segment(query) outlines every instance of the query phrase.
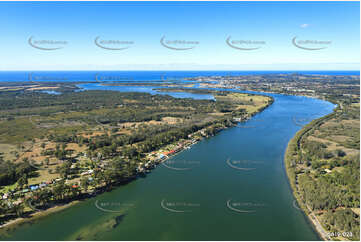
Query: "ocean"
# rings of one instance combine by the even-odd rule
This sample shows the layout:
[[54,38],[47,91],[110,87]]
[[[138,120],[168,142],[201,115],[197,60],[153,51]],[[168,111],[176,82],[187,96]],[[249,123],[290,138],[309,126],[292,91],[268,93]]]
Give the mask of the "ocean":
[[45,81],[68,82],[81,82],[104,81],[115,81],[119,82],[124,81],[146,81],[169,80],[180,80],[187,77],[208,76],[226,76],[249,75],[274,74],[290,74],[295,73],[307,75],[360,75],[360,71],[344,71],[340,70],[334,71],[285,71],[279,70],[281,71],[0,71],[0,82],[24,82],[33,81],[38,82]]

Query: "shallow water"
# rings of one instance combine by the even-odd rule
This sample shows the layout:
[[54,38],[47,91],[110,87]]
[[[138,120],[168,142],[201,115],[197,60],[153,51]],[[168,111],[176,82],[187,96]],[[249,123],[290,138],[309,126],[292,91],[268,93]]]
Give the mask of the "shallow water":
[[214,100],[214,99],[213,95],[209,94],[201,94],[185,92],[176,92],[166,91],[168,92],[154,90],[160,88],[166,88],[162,86],[105,86],[100,83],[86,83],[84,84],[78,84],[77,87],[82,88],[79,90],[109,90],[123,92],[141,92],[148,93],[154,95],[159,94],[164,95],[168,95],[177,98],[188,98],[197,99]]

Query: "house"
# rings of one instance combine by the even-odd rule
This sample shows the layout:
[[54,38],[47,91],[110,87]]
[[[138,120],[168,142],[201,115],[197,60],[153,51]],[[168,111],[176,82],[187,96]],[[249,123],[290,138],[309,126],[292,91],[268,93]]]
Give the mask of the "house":
[[88,175],[92,174],[94,171],[90,169],[91,170],[88,170],[84,172],[83,172],[80,174],[81,176]]
[[20,200],[16,200],[18,201],[14,201],[13,204],[14,205],[18,205],[22,203],[24,201]]
[[30,190],[33,190],[31,191],[39,189],[39,185],[32,185],[28,188],[30,188]]

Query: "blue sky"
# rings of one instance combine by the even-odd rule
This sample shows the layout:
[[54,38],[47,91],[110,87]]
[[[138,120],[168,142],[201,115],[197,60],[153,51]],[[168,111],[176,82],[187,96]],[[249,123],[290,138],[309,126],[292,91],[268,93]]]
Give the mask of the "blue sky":
[[[360,2],[80,2],[36,2],[20,3],[0,2],[0,27],[1,31],[0,44],[0,70],[359,70],[360,60]],[[130,41],[126,50],[109,50],[97,47],[93,42],[97,36],[102,40]],[[60,50],[42,50],[31,46],[28,42],[31,36],[33,41],[48,40],[66,42]],[[176,50],[164,47],[160,42],[162,36],[166,40],[180,40],[196,42],[198,44],[180,45],[173,45],[173,47],[194,47],[188,50]],[[257,47],[257,50],[240,50],[225,44],[228,37],[232,40],[257,41],[255,45],[233,44],[238,47]],[[292,41],[295,36],[298,40],[327,41],[320,44],[298,44],[301,46],[313,48],[324,47],[320,50],[306,50],[295,46]],[[58,47],[58,44],[46,45],[39,43],[41,47]]]

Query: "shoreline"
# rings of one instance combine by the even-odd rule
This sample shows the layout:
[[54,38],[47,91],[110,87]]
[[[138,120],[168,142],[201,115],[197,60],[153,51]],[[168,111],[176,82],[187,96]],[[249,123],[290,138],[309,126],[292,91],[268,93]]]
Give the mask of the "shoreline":
[[[300,197],[296,195],[297,189],[294,189],[291,183],[291,179],[288,168],[288,162],[286,161],[286,157],[289,151],[289,146],[292,141],[296,140],[298,133],[303,131],[309,125],[313,124],[314,121],[325,118],[327,116],[334,113],[334,111],[327,115],[320,118],[314,120],[310,123],[299,130],[292,138],[287,145],[284,155],[284,161],[285,169],[288,180],[293,196],[297,202],[304,215],[317,234],[319,235],[322,240],[326,241],[332,239],[327,238],[322,226],[315,216],[314,216],[312,211],[306,208]],[[26,223],[30,223],[38,219],[40,219],[52,214],[62,211],[75,205],[81,202],[84,199],[77,199],[65,204],[56,205],[45,210],[35,212],[30,214],[29,217],[21,218],[17,218],[0,225],[0,233],[4,232],[6,235],[6,232],[13,229]],[[269,97],[272,99],[270,103],[262,108],[250,114],[248,118],[244,122],[250,121],[252,117],[260,113],[266,109],[273,104],[274,98],[266,94],[283,94],[285,93],[266,92],[262,92],[265,94],[255,94]],[[158,163],[159,165],[164,162],[188,148],[190,148],[195,144],[197,144],[200,140],[174,154],[169,155]],[[318,97],[311,96],[299,95],[285,94],[292,96],[303,96],[309,98],[313,98],[323,100]],[[220,130],[219,132],[225,129],[230,128],[235,126],[231,126]],[[136,179],[136,178],[126,182],[127,183],[131,182]],[[117,184],[115,188],[120,187]],[[203,137],[202,139],[209,137]]]
[[75,200],[68,203],[60,205],[56,205],[45,210],[38,211],[33,213],[28,216],[30,217],[22,218],[17,218],[0,225],[0,233],[5,232],[5,235],[8,230],[16,229],[13,227],[19,226],[25,223],[31,222],[35,220],[40,219],[48,215],[56,213],[64,210],[68,208],[81,202],[81,200]]
[[[81,202],[84,199],[75,199],[68,203],[60,205],[56,205],[47,209],[39,211],[34,212],[29,214],[29,217],[22,217],[13,219],[8,221],[3,224],[0,224],[0,234],[7,231],[13,229],[17,229],[13,227],[15,227],[34,220],[40,219],[48,215],[56,213],[61,211]],[[170,155],[167,155],[166,158],[161,160],[158,164],[160,164],[166,161],[172,157],[179,154],[183,151],[192,147],[192,146],[205,138],[208,138],[216,135],[217,133],[229,128],[235,127],[237,125],[233,125],[229,127],[224,127],[218,131],[213,135],[202,137],[202,139],[196,141],[189,146],[187,146],[175,153]],[[250,120],[254,116],[260,113],[266,109],[274,103],[274,98],[266,94],[262,95],[259,96],[265,96],[271,99],[266,105],[251,113],[249,115],[245,120],[239,121],[236,123],[238,124],[242,122],[246,122]],[[124,181],[120,182],[116,182],[110,185],[111,189],[115,188],[119,187]],[[140,172],[132,178],[126,181],[125,184],[127,184],[137,179],[141,172]],[[96,195],[91,197],[95,197],[99,194],[102,194],[103,192],[108,190],[106,186],[101,188],[101,192],[97,193]],[[155,166],[150,169],[156,169],[156,164]]]
[[299,141],[306,132],[319,122],[329,118],[330,116],[332,117],[335,113],[335,109],[330,113],[317,119],[313,120],[308,124],[302,127],[293,137],[288,143],[284,156],[284,160],[285,172],[288,179],[288,183],[291,190],[293,196],[298,205],[299,209],[303,212],[303,214],[307,219],[310,224],[318,235],[319,235],[322,240],[327,241],[333,241],[327,234],[327,232],[317,218],[314,213],[303,201],[299,193],[298,184],[291,182],[293,181],[292,178],[296,178],[296,174],[292,173],[290,166],[290,160],[289,156],[292,152],[291,150],[293,145],[298,145]]
[[327,238],[327,234],[324,230],[321,224],[317,219],[313,213],[313,212],[308,209],[304,209],[304,206],[306,206],[303,202],[300,197],[296,195],[296,191],[297,193],[299,191],[294,190],[291,184],[290,183],[290,176],[286,166],[286,174],[288,179],[288,183],[290,187],[292,194],[295,199],[294,201],[296,201],[299,206],[297,209],[301,210],[307,221],[312,227],[314,230],[323,241],[331,241],[331,239],[329,238]]

